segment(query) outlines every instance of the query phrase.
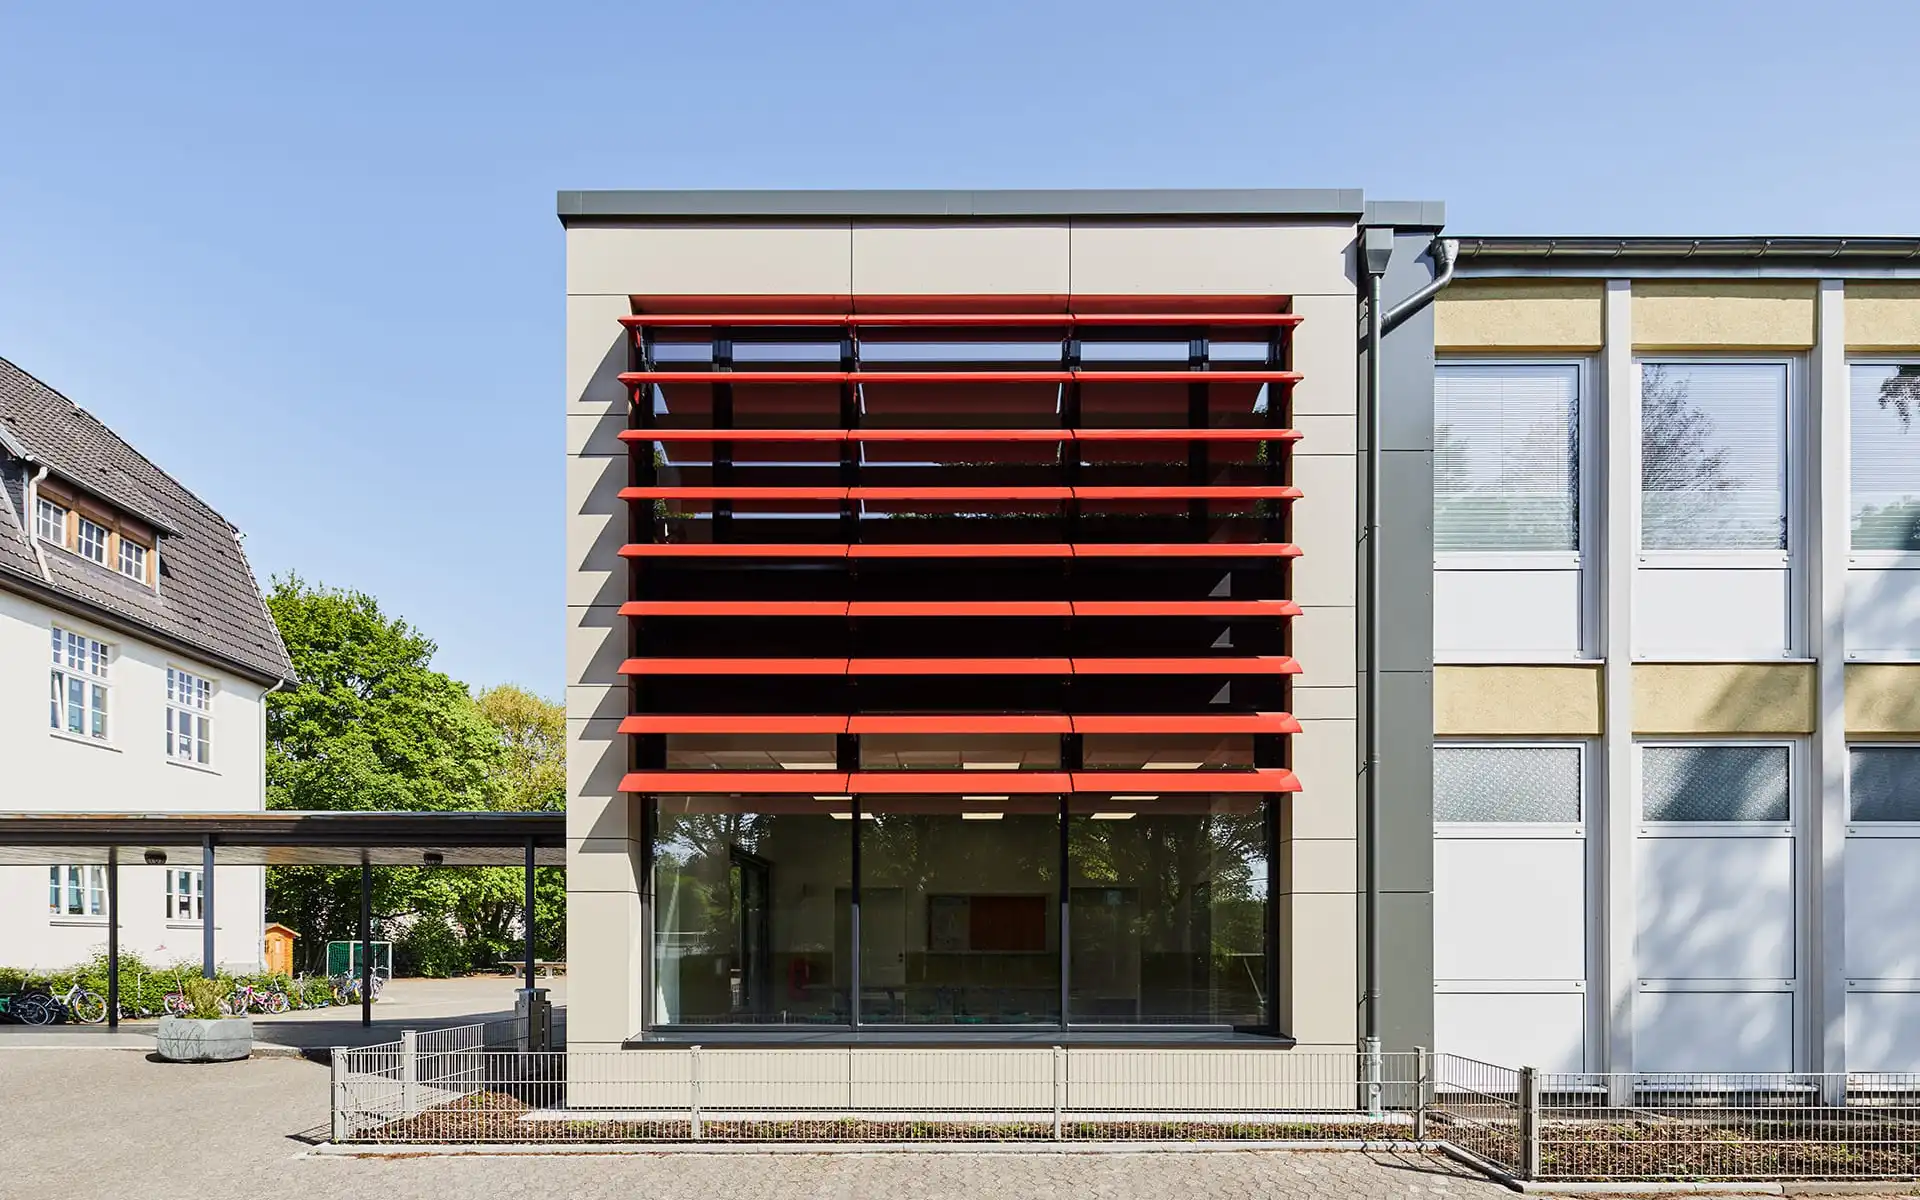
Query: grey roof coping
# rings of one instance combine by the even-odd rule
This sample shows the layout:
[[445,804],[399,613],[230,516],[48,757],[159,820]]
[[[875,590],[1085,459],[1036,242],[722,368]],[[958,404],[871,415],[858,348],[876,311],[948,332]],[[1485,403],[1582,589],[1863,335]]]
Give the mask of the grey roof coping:
[[557,211],[562,222],[620,219],[915,218],[1118,217],[1183,217],[1332,216],[1358,218],[1367,207],[1361,189],[1061,189],[968,190],[960,189],[846,190],[567,190],[558,192]]
[[1438,201],[1381,200],[1365,202],[1361,224],[1368,226],[1393,226],[1399,228],[1426,228],[1438,230],[1446,224],[1445,204]]

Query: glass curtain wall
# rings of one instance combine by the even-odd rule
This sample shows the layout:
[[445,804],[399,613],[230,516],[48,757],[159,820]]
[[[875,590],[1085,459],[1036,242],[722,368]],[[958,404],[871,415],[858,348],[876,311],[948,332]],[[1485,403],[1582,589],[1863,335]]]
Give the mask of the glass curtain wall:
[[[859,1022],[866,1025],[937,1027],[1057,1026],[1071,1025],[1271,1028],[1268,960],[1270,827],[1267,802],[1255,796],[1070,797],[981,795],[861,797],[858,816],[849,797],[672,797],[658,800],[653,825],[652,1025],[852,1025],[857,955]],[[1062,948],[1062,865],[1066,890],[1065,953]]]

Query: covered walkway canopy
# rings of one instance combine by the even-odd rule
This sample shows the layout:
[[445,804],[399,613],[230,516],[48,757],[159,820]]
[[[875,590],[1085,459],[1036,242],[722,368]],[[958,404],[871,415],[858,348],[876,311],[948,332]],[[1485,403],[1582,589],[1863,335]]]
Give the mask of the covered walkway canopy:
[[116,813],[110,812],[0,813],[0,865],[103,865],[107,867],[109,985],[107,1003],[109,1026],[118,1024],[118,869],[121,864],[196,864],[204,868],[202,972],[213,977],[215,913],[214,865],[361,867],[360,923],[362,1024],[371,1024],[371,871],[374,866],[454,867],[519,866],[525,871],[525,986],[534,987],[533,868],[565,865],[565,817],[557,812],[385,811],[266,811],[231,813]]

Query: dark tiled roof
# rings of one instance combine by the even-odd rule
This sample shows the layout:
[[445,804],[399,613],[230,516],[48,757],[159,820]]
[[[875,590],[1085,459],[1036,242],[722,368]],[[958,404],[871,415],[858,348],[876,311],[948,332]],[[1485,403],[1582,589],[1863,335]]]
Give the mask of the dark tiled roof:
[[[58,477],[161,529],[160,552],[161,577],[158,595],[110,570],[52,546],[43,547],[48,573],[43,577],[28,537],[22,490],[6,487],[7,503],[0,505],[0,574],[26,574],[70,598],[194,648],[249,675],[269,679],[289,678],[292,668],[232,525],[84,410],[5,359],[0,359],[0,444],[10,440]],[[0,475],[22,473],[23,464],[0,464]]]

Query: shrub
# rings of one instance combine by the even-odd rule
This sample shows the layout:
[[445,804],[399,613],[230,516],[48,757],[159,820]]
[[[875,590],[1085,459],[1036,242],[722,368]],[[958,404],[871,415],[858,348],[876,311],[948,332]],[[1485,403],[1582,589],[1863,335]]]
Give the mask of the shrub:
[[439,917],[422,917],[413,924],[394,947],[395,969],[398,974],[431,977],[451,977],[465,974],[472,966],[472,949],[446,919]]
[[223,1015],[220,1004],[233,990],[232,981],[196,976],[185,981],[182,988],[188,1003],[189,1015],[198,1019],[214,1019]]

